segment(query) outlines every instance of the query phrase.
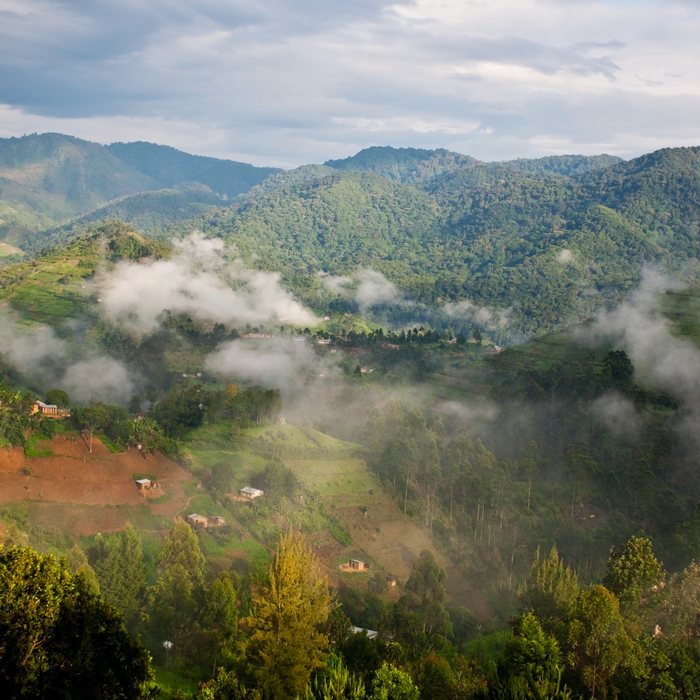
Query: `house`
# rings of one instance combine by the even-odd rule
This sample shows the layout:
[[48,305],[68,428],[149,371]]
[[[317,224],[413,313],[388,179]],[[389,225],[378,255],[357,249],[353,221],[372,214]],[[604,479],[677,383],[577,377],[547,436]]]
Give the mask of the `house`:
[[47,404],[37,399],[33,404],[30,413],[31,416],[39,413],[43,416],[54,418],[63,418],[70,417],[71,413],[69,408],[60,408],[56,405],[51,404]]
[[146,477],[141,479],[136,479],[135,482],[140,491],[144,491],[148,490],[152,488],[152,481]]
[[259,332],[250,332],[241,336],[242,339],[270,339],[274,337],[272,334]]
[[388,575],[386,579],[388,587],[392,588],[396,587],[397,583],[397,578],[393,575]]
[[207,516],[196,513],[192,513],[185,518],[188,523],[195,528],[200,528],[220,527],[225,524],[225,519],[221,516],[216,515],[212,516]]
[[373,630],[359,627],[355,626],[351,626],[351,631],[355,634],[366,634],[368,639],[376,639],[378,636],[378,631]]
[[368,568],[364,561],[356,559],[350,559],[348,563],[348,568],[358,571],[364,571]]
[[260,497],[264,495],[264,491],[250,486],[246,486],[239,490],[239,494],[244,498],[249,500],[253,500]]
[[195,513],[186,516],[186,520],[192,527],[208,527],[209,519],[205,516]]

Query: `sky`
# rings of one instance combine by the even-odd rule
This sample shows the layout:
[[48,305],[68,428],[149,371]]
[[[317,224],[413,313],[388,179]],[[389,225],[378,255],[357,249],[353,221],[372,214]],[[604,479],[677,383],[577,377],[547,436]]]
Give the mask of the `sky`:
[[104,143],[141,140],[170,145],[188,152],[286,168],[348,156],[371,145],[447,148],[488,161],[566,153],[608,153],[630,158],[665,146],[700,145],[700,0],[325,0],[0,0],[0,138],[50,130]]

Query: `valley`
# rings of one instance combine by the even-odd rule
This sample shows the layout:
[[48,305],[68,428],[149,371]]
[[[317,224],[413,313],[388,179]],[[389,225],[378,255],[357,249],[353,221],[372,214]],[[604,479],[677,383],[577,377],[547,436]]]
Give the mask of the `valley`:
[[[698,148],[667,149],[630,161],[607,157],[566,157],[486,163],[444,150],[372,148],[346,159],[285,172],[205,159],[143,143],[103,147],[49,134],[0,146],[6,176],[36,189],[36,211],[49,218],[6,230],[0,279],[0,535],[7,548],[21,544],[64,558],[71,575],[100,591],[152,654],[160,697],[199,693],[219,662],[234,681],[254,686],[255,619],[287,553],[301,546],[309,585],[332,591],[334,608],[314,630],[357,678],[373,679],[386,663],[430,689],[429,669],[442,667],[454,697],[479,698],[505,682],[504,655],[527,634],[518,625],[533,624],[571,658],[588,596],[609,596],[636,662],[652,673],[662,662],[645,648],[652,619],[670,632],[665,655],[695,654],[693,623],[675,618],[673,602],[695,585],[693,562],[700,539],[697,427],[700,414],[700,289],[698,285]],[[69,183],[79,168],[114,167],[126,189],[102,186],[75,200],[59,179],[62,203],[21,168],[40,161],[45,183],[60,175],[43,151],[61,154]],[[645,558],[651,573],[638,590],[617,575],[618,553]],[[587,682],[576,665],[560,656],[564,681],[583,698]],[[61,421],[29,412],[37,398],[71,413]],[[609,688],[642,686],[622,660]],[[379,634],[363,652],[348,631],[350,624]],[[14,185],[0,193],[14,207],[20,198]],[[120,573],[133,565],[133,587]]]

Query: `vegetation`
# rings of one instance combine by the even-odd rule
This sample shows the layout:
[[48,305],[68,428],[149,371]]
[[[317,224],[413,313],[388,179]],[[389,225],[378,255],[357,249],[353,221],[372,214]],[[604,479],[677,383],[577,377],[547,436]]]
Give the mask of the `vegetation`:
[[[148,239],[117,220],[54,233],[69,243],[0,270],[0,294],[14,329],[1,335],[3,381],[0,385],[0,474],[9,487],[0,512],[0,576],[0,666],[8,697],[33,696],[247,698],[690,698],[700,696],[700,570],[694,559],[700,539],[698,457],[692,427],[697,416],[696,376],[700,313],[697,288],[666,294],[654,308],[653,333],[640,321],[651,370],[631,338],[598,340],[591,324],[506,347],[506,339],[568,324],[626,295],[646,261],[696,273],[698,148],[662,151],[627,163],[605,157],[566,157],[488,165],[445,151],[370,149],[351,159],[276,174],[230,208],[198,221],[210,234],[224,237],[248,263],[274,269],[326,319],[316,329],[237,327],[166,309],[153,332],[138,334],[101,315],[95,281],[103,268],[170,256],[170,243]],[[219,172],[220,164],[141,143],[110,148],[144,176],[176,190],[141,193],[109,204],[111,211],[138,211],[166,236],[180,235],[189,224],[166,230],[171,204],[191,213],[181,177],[214,178],[197,195],[207,207],[237,186],[233,171]],[[129,465],[128,478],[157,478],[156,459],[171,469],[154,491],[131,492],[90,530],[77,503],[53,503],[41,493],[43,471],[63,458],[109,482],[97,437]],[[78,382],[62,385],[66,367],[97,356],[119,362],[133,394],[92,395]],[[251,349],[266,368],[258,385],[238,366],[226,380],[208,372],[207,357],[255,332],[263,336]],[[378,303],[356,297],[363,266],[379,270],[402,289]],[[274,386],[266,349],[289,340],[299,350],[282,390]],[[59,421],[31,410],[38,397],[71,412]],[[44,148],[84,149],[82,142],[30,139],[39,160]],[[59,348],[27,371],[36,339]],[[262,489],[265,495],[248,501],[239,491],[244,485]],[[318,272],[350,276],[333,287]],[[29,341],[15,347],[14,331]]]

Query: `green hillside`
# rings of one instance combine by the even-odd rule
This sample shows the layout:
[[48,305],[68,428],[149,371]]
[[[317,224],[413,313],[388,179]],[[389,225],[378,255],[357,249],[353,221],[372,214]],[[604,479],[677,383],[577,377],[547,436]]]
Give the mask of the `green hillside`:
[[411,299],[433,307],[462,300],[509,312],[511,335],[535,334],[583,320],[597,309],[618,302],[637,284],[643,265],[657,265],[693,279],[697,275],[700,159],[698,149],[671,149],[625,163],[608,157],[553,159],[526,167],[524,162],[488,164],[473,162],[404,184],[412,168],[447,156],[431,152],[372,149],[339,164],[341,171],[277,175],[268,187],[254,191],[243,205],[197,221],[197,227],[226,240],[246,259],[279,271],[307,300],[318,303],[324,299],[315,276],[321,270],[337,275],[349,275],[359,267],[369,267],[384,274]]
[[191,155],[170,147],[146,142],[120,143],[110,144],[107,148],[115,156],[135,170],[158,182],[162,187],[171,187],[184,183],[199,183],[222,195],[232,197],[248,190],[279,170],[275,168],[256,167],[248,164],[208,157]]
[[[145,228],[202,214],[211,207],[201,205],[220,204],[225,198],[244,192],[276,171],[227,160],[193,156],[168,147],[142,143],[105,146],[65,135],[49,133],[0,140],[0,239],[14,245],[31,242],[37,232],[63,224],[77,216],[99,209],[109,202],[121,200],[113,209],[102,212],[102,216],[113,216],[117,211],[122,218],[145,224]],[[122,200],[133,195],[180,186],[187,183],[197,183],[207,188],[205,196],[201,188],[184,187],[167,196],[156,194],[146,202]],[[154,215],[144,215],[144,209],[154,210]]]

